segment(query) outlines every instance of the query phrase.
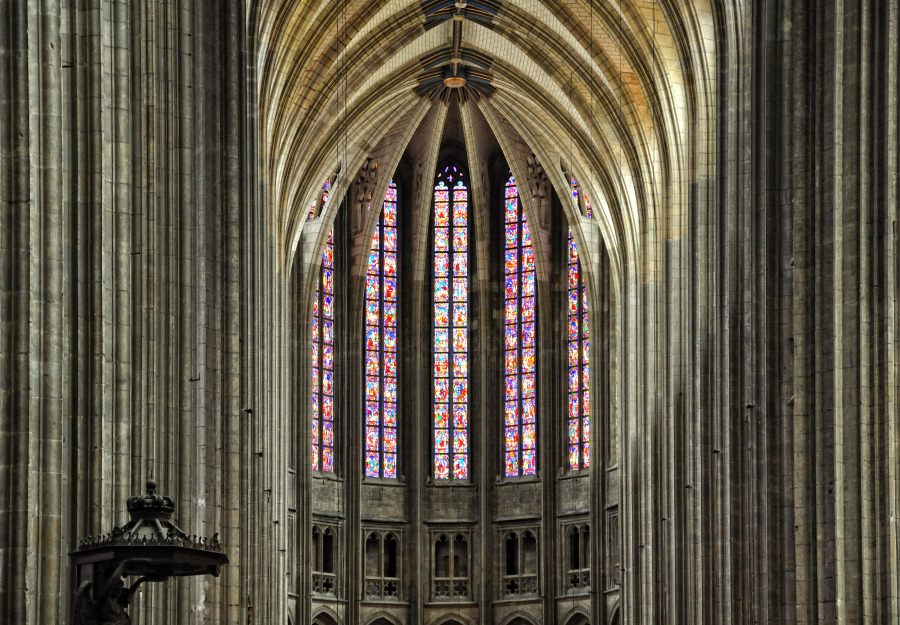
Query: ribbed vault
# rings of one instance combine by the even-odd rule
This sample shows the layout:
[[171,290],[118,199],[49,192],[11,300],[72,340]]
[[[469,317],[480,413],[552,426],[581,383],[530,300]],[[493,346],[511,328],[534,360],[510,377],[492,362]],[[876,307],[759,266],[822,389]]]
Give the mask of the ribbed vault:
[[[682,234],[688,183],[707,173],[708,153],[696,140],[698,130],[710,121],[713,42],[711,9],[707,2],[678,2],[670,0],[632,0],[625,2],[547,2],[510,0],[494,16],[492,28],[467,19],[465,46],[492,59],[495,95],[479,103],[487,120],[506,120],[538,157],[560,197],[566,197],[564,171],[575,175],[598,206],[597,222],[621,276],[628,266],[642,274],[653,271],[655,255],[646,239]],[[452,39],[452,21],[427,30],[419,1],[317,3],[272,1],[260,6],[259,75],[261,155],[266,175],[270,225],[284,244],[284,266],[290,266],[309,203],[324,177],[340,171],[334,188],[340,196],[359,167],[392,132],[396,121],[424,105],[414,92],[422,58],[447,46]],[[577,223],[575,205],[565,205],[570,223]],[[582,244],[590,234],[577,225],[575,236]],[[322,219],[328,224],[334,212],[326,210]],[[502,141],[503,128],[493,128]]]

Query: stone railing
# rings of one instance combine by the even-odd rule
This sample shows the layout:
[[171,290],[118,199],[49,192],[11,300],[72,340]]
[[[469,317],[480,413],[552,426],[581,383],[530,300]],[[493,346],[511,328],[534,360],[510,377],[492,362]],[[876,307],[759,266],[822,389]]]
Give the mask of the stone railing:
[[312,593],[336,596],[336,575],[332,573],[314,572],[312,574]]
[[433,579],[432,586],[432,595],[435,600],[444,600],[467,599],[471,598],[470,582],[468,578],[437,577]]
[[528,597],[537,595],[537,574],[524,574],[522,575],[506,575],[502,578],[503,590],[503,595],[505,598]]
[[590,590],[591,580],[590,569],[578,569],[574,570],[570,570],[566,572],[566,591],[569,593],[576,593],[587,592]]
[[375,577],[365,577],[365,595],[367,599],[400,600],[399,578]]

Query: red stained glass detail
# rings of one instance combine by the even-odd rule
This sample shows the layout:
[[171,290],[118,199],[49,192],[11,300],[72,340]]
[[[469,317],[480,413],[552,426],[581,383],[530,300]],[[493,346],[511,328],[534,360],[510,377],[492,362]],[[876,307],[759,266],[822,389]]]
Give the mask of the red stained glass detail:
[[385,428],[384,431],[383,444],[383,448],[385,452],[390,453],[395,453],[397,447],[396,430],[392,428]]
[[365,371],[367,376],[377,376],[380,368],[380,361],[377,352],[368,351],[366,355]]
[[366,445],[367,449],[376,450],[379,446],[379,427],[366,427]]
[[435,404],[435,424],[437,428],[442,429],[449,427],[449,410],[448,408],[449,404],[445,403]]
[[439,377],[449,377],[449,354],[445,353],[436,353],[434,359],[435,375]]
[[441,301],[437,303],[436,302],[434,308],[435,312],[434,317],[436,326],[441,327],[446,327],[449,323],[449,303]]
[[467,430],[467,410],[465,405],[455,405],[453,412],[453,425],[454,431],[458,431]]
[[447,228],[436,228],[435,231],[435,247],[434,245],[436,251],[445,251],[449,250],[449,232]]
[[468,315],[468,306],[466,302],[454,303],[453,312],[453,326],[459,328],[463,328],[467,325]]
[[435,352],[449,352],[449,331],[445,328],[435,328]]
[[535,394],[535,378],[533,373],[529,373],[527,374],[523,374],[521,378],[522,382],[521,386],[522,390],[522,397],[533,397]]
[[452,463],[453,465],[453,478],[459,480],[465,480],[468,476],[468,468],[467,455],[461,454],[454,454]]
[[506,350],[512,350],[516,349],[518,342],[518,333],[515,326],[507,326],[505,330],[505,346]]
[[434,258],[435,276],[445,276],[449,275],[449,254],[444,252],[435,252]]
[[467,251],[467,246],[468,240],[466,228],[455,228],[453,234],[453,250],[456,252],[463,251]]
[[454,252],[453,270],[454,276],[467,276],[468,274],[467,252]]
[[383,424],[385,428],[396,428],[397,422],[397,409],[395,403],[385,402],[383,406]]
[[435,479],[449,479],[449,454],[435,454]]
[[536,418],[536,404],[534,399],[523,399],[522,406],[522,422],[535,422]]
[[388,478],[397,478],[397,458],[396,453],[388,454],[390,453],[384,453],[383,477]]
[[507,399],[512,400],[518,398],[518,386],[519,380],[518,376],[514,375],[510,375],[505,377],[505,395]]
[[514,249],[506,250],[505,257],[505,273],[508,275],[516,273],[518,268],[518,250]]
[[505,304],[505,324],[515,324],[518,319],[518,308],[516,299],[508,299]]
[[383,361],[383,373],[385,376],[396,377],[397,373],[397,359],[393,353],[385,353]]
[[365,323],[368,325],[373,325],[378,323],[380,307],[378,301],[367,301],[365,308]]
[[535,318],[535,297],[526,297],[522,299],[521,308],[523,321],[533,321]]
[[465,429],[454,428],[453,452],[456,454],[465,454],[467,451],[467,433]]
[[383,326],[396,326],[396,309],[397,311],[396,303],[388,302],[383,302]]
[[435,400],[439,402],[445,402],[449,401],[449,380],[445,378],[436,378],[434,384],[434,388]]
[[456,328],[453,332],[453,347],[455,351],[459,352],[466,351],[467,347],[467,332],[465,328]]
[[505,426],[515,426],[518,422],[518,400],[509,400],[505,402]]
[[385,253],[385,256],[383,266],[384,276],[396,276],[397,272],[397,258],[396,254],[392,253]]
[[535,349],[525,349],[522,353],[522,373],[535,372]]
[[439,454],[444,454],[449,452],[449,431],[446,429],[438,429],[435,433],[435,451]]

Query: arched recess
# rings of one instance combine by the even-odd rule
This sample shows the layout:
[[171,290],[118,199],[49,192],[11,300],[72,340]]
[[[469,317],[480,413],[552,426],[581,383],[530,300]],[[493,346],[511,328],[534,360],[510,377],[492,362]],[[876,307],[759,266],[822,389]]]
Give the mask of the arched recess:
[[610,616],[608,621],[610,625],[620,625],[621,621],[621,612],[620,607],[617,603],[611,611]]
[[339,625],[340,621],[337,619],[338,618],[325,608],[323,609],[314,616],[312,620],[312,625]]
[[566,625],[590,625],[590,618],[582,609],[574,609],[562,622]]
[[520,611],[516,611],[506,617],[499,625],[535,625],[534,621],[526,615]]
[[403,625],[400,621],[391,615],[386,613],[378,613],[373,616],[367,621],[366,625]]

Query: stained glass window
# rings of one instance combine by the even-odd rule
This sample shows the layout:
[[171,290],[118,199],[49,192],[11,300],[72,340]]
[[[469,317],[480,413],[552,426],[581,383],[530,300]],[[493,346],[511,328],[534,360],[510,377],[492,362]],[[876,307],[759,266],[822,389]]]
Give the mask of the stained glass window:
[[397,478],[397,265],[397,187],[392,181],[388,188],[381,215],[372,238],[367,270],[365,288],[365,474],[370,477]]
[[[312,324],[312,382],[311,405],[312,439],[312,469],[330,473],[334,472],[334,320],[334,250],[332,229],[329,234],[322,257],[322,265],[313,303]],[[326,180],[322,188],[321,204],[316,200],[310,208],[309,218],[316,217],[316,208],[324,205],[328,198],[330,187],[330,180]]]
[[505,282],[505,448],[505,475],[509,477],[536,474],[536,387],[535,328],[536,324],[535,265],[531,234],[518,195],[515,179],[511,176],[505,186],[505,239],[504,252]]
[[436,479],[467,479],[468,473],[468,261],[468,193],[461,170],[454,166],[447,166],[439,175],[434,191],[434,456],[434,475]]
[[[590,366],[589,362],[590,344],[590,328],[587,295],[579,260],[577,246],[570,228],[568,236],[568,417],[568,446],[569,466],[571,470],[590,467]],[[579,189],[576,178],[571,178],[573,196],[577,202]],[[591,216],[591,207],[586,194],[584,198],[588,216]]]

